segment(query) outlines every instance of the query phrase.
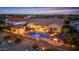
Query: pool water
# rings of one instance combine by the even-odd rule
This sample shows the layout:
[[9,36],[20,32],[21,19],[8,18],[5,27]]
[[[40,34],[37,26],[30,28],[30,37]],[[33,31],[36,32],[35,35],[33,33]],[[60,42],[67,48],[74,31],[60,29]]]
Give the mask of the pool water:
[[31,35],[33,37],[44,38],[50,39],[49,38],[51,37],[48,35],[40,33],[35,33],[33,32],[28,34]]

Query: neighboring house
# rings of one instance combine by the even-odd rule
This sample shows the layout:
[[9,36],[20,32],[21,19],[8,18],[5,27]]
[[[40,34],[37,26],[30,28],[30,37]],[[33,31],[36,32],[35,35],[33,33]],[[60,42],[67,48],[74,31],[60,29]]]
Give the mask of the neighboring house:
[[71,21],[70,24],[72,26],[78,30],[79,32],[79,20],[75,21]]
[[26,26],[23,26],[28,23],[29,19],[26,19],[18,17],[9,17],[6,22],[7,23],[10,25],[11,25],[10,31],[17,34],[24,34],[26,29]]
[[16,17],[12,18],[11,16],[11,18],[9,17],[6,22],[12,25],[23,25],[27,23],[27,19]]

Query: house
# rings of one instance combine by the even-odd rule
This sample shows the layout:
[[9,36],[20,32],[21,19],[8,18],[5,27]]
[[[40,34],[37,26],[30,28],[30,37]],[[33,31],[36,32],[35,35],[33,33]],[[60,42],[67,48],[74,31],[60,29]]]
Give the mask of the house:
[[18,17],[9,17],[6,22],[7,23],[9,24],[11,28],[10,28],[9,32],[10,31],[13,33],[17,34],[21,34],[21,35],[25,33],[26,27],[25,23],[26,24],[27,24],[29,20],[30,19],[26,19]]
[[31,31],[43,32],[44,32],[44,33],[49,31],[51,27],[52,29],[52,31],[55,32],[60,32],[63,25],[63,20],[61,19],[59,19],[55,17],[56,18],[32,18],[30,22],[27,26],[32,29],[34,29]]
[[6,22],[11,25],[22,25],[26,24],[28,19],[26,19],[18,17],[9,17]]

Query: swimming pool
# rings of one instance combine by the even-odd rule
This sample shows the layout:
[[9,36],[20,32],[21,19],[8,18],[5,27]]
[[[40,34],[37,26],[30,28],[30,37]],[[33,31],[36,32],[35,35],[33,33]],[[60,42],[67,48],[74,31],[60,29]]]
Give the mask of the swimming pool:
[[40,33],[30,32],[29,35],[31,35],[33,37],[44,38],[50,39],[50,36],[45,34]]

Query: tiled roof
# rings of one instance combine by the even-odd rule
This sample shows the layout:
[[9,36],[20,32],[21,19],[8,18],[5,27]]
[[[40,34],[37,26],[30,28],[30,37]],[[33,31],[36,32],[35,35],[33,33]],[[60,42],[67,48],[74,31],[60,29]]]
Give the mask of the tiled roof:
[[45,25],[56,24],[62,26],[63,26],[63,20],[62,19],[54,18],[36,18],[30,21],[37,25]]
[[12,22],[19,22],[28,21],[30,19],[26,19],[18,17],[12,18],[14,17],[11,17],[7,19],[9,20],[7,21]]

